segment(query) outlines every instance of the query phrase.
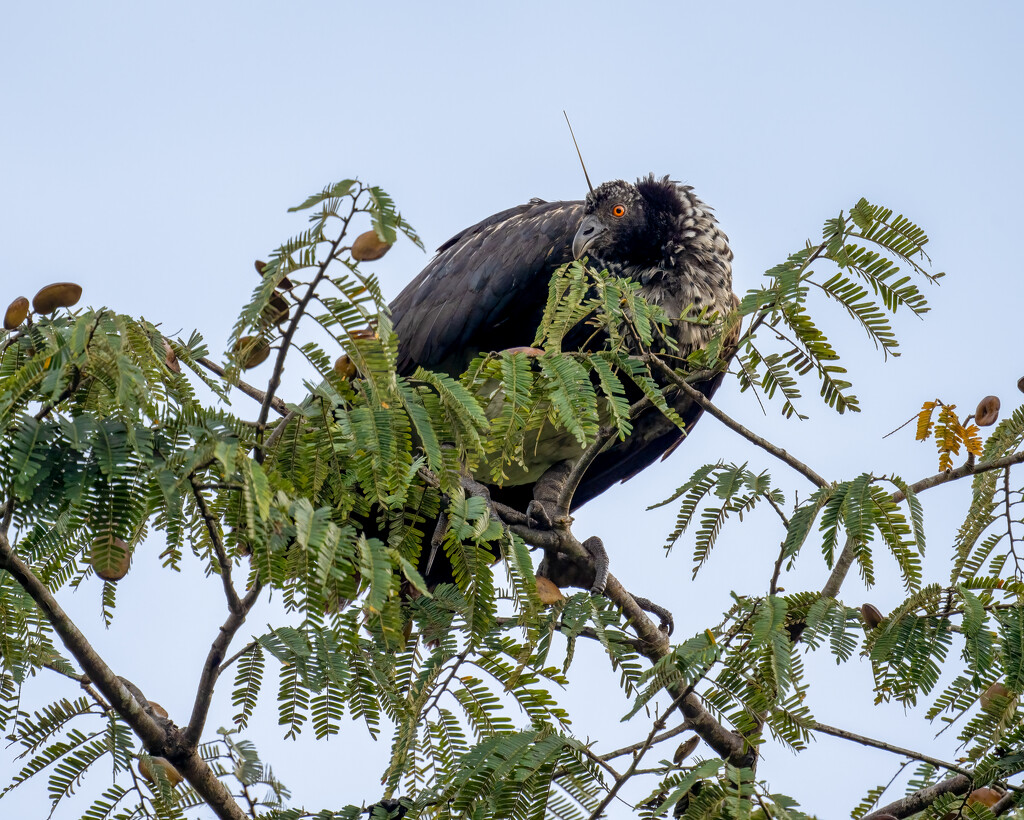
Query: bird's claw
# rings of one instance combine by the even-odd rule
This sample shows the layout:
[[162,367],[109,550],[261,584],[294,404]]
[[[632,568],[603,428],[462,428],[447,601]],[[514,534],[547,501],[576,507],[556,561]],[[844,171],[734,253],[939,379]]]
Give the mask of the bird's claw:
[[640,608],[647,612],[657,615],[660,621],[659,629],[669,637],[674,632],[674,619],[672,613],[665,608],[645,598],[639,596],[633,595],[634,600]]
[[583,547],[587,550],[594,572],[594,579],[590,590],[592,594],[600,595],[604,593],[609,575],[609,561],[607,553],[600,538],[595,535],[583,541]]
[[555,523],[543,502],[533,498],[526,509],[527,525],[532,529],[544,530],[549,531],[555,528]]

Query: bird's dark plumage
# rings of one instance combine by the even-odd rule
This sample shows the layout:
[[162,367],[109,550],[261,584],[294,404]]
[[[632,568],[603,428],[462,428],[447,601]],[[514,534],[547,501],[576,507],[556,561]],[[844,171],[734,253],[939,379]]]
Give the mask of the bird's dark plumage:
[[[478,353],[531,345],[546,302],[550,275],[558,266],[586,254],[594,267],[641,282],[643,295],[676,319],[690,306],[726,314],[736,306],[731,287],[731,250],[713,215],[689,187],[651,176],[632,184],[621,180],[601,184],[583,201],[546,202],[538,200],[498,213],[459,233],[439,248],[438,254],[392,303],[391,314],[399,341],[399,370],[408,374],[418,365],[458,376]],[[633,434],[624,442],[615,442],[596,459],[576,491],[574,508],[641,470],[677,445],[683,434],[657,410],[650,410],[635,421]],[[714,331],[697,323],[677,322],[672,326],[682,356],[707,343]],[[521,508],[530,500],[530,486],[503,488],[498,497]],[[675,407],[689,427],[700,416],[700,408],[680,397]],[[720,374],[698,387],[710,396],[722,379]]]

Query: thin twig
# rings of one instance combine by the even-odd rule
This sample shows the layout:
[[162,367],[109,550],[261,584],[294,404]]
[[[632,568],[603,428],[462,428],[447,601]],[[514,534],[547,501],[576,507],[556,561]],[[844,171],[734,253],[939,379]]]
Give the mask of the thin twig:
[[[575,458],[569,473],[563,482],[558,497],[557,504],[560,514],[566,514],[570,508],[574,494],[589,467],[611,439],[618,433],[614,426],[600,430],[596,438],[579,457]],[[651,400],[644,396],[630,407],[629,416],[631,420],[637,419],[640,414],[653,406]]]
[[[265,427],[277,388],[280,386],[285,360],[290,349],[292,340],[311,300],[316,295],[316,289],[326,274],[328,267],[334,261],[352,219],[359,210],[357,200],[363,191],[360,185],[360,191],[352,200],[349,214],[340,218],[342,223],[337,237],[330,244],[330,248],[307,287],[305,294],[297,303],[296,313],[289,322],[287,327],[281,338],[280,347],[274,363],[274,368],[268,383],[267,392],[262,404],[258,420],[258,424],[261,429]],[[263,451],[257,451],[256,458],[262,463]]]
[[[262,404],[267,400],[267,393],[239,379],[233,384],[238,390]],[[196,362],[222,378],[226,376],[226,370],[209,359],[201,356]],[[284,401],[272,396],[270,406],[282,416],[286,416],[289,412]]]
[[[941,472],[925,478],[909,485],[909,489],[916,494],[940,485],[992,470],[999,470],[1024,462],[1024,450],[986,462],[977,463],[970,461],[958,468]],[[828,580],[820,593],[822,597],[836,598],[855,558],[856,542],[848,538]],[[893,504],[905,500],[906,496],[900,489],[890,495]]]
[[218,678],[240,658],[257,646],[258,642],[255,640],[251,641],[228,659],[222,663],[217,672]]
[[110,705],[92,685],[92,683],[88,676],[80,673],[71,672],[60,667],[52,661],[43,661],[42,666],[49,669],[54,672],[79,683],[82,689],[106,712],[113,711]]
[[219,566],[222,584],[229,609],[232,613],[241,614],[241,604],[231,579],[231,561],[226,552],[219,530],[217,520],[209,508],[203,495],[194,480],[194,474],[189,474],[188,479],[199,511],[211,540]]
[[652,746],[659,731],[664,729],[667,718],[689,692],[689,686],[686,691],[677,696],[661,716],[656,719],[648,736],[636,752],[630,765],[622,775],[616,778],[615,783],[600,803],[591,814],[589,820],[596,820],[601,817],[603,812],[615,797],[619,790],[636,772],[643,757]]
[[970,776],[970,770],[960,766],[906,748],[837,728],[819,722],[815,722],[809,727],[814,731],[857,743],[861,745],[872,747],[928,763],[934,766]]
[[1021,577],[1021,562],[1015,548],[1015,540],[1012,526],[1013,522],[1010,500],[1011,496],[1010,483],[1010,468],[1008,465],[1004,470],[1004,492],[1005,514],[1007,527],[1008,545],[1010,553],[1013,557],[1015,565],[1015,574],[1018,578]]
[[[652,745],[656,745],[666,740],[670,739],[688,731],[692,731],[692,727],[686,720],[672,729],[670,729],[655,737]],[[601,755],[601,759],[607,761],[623,755],[631,753],[641,748],[647,742],[644,740]]]
[[692,400],[708,413],[749,441],[785,463],[819,487],[826,487],[830,484],[806,464],[747,428],[724,413],[705,396],[669,367],[656,356],[646,356],[646,360],[656,366],[670,380],[675,384]]
[[226,652],[239,628],[243,625],[263,586],[259,581],[240,600],[231,580],[231,561],[225,549],[218,530],[217,523],[207,505],[203,496],[193,485],[193,490],[197,505],[207,527],[220,567],[221,580],[228,604],[229,615],[220,628],[208,652],[197,688],[189,724],[184,733],[190,743],[198,744],[207,718],[216,682],[226,665],[222,666]]
[[446,690],[453,679],[457,670],[467,659],[473,647],[468,645],[464,650],[457,655],[455,662],[452,666],[446,679],[435,691],[431,698],[427,703],[421,713],[424,717],[436,706],[441,696]]

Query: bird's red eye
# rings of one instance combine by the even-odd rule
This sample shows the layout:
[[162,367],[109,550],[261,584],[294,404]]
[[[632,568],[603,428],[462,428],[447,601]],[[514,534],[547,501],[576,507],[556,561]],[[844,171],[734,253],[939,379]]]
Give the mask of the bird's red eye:
[[617,204],[613,207],[612,212],[613,216],[617,218],[621,218],[625,215],[626,211],[625,207],[621,204]]

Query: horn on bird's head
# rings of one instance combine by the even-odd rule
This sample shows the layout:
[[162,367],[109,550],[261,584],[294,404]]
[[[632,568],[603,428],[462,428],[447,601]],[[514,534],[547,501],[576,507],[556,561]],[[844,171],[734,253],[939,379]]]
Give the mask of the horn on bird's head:
[[594,189],[591,183],[577,142],[574,135],[569,119],[565,110],[563,108],[563,114],[565,117],[572,138],[577,151],[590,192],[592,193]]

